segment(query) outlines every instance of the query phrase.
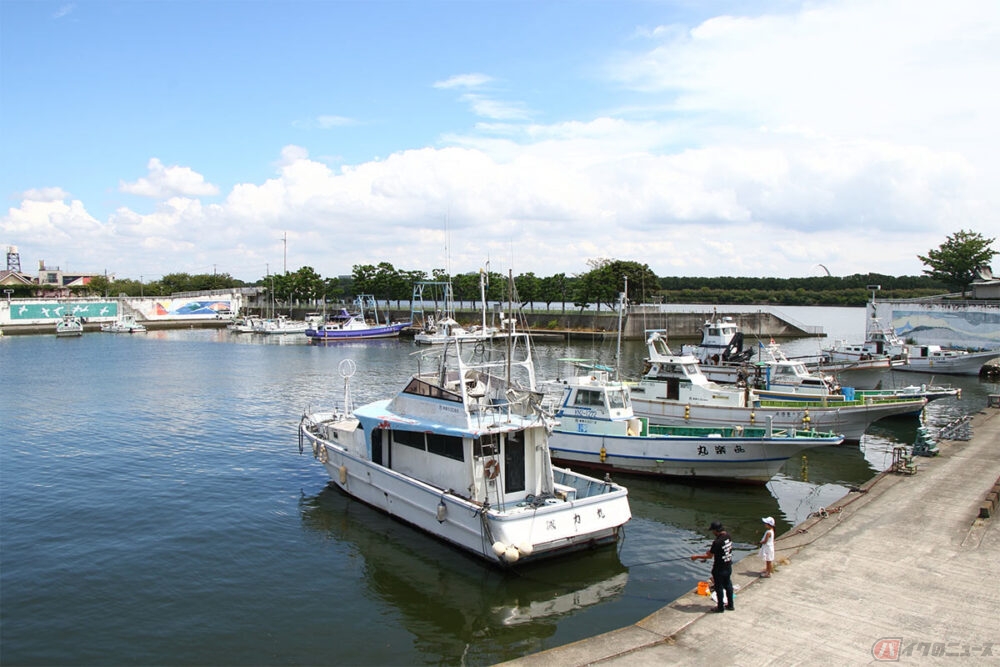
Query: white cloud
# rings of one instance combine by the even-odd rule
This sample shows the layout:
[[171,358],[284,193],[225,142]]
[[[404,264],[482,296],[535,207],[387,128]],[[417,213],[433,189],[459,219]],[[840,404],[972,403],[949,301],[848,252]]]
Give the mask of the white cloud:
[[61,201],[70,197],[62,188],[56,187],[47,187],[45,188],[39,188],[31,189],[20,194],[20,198],[26,200],[40,202],[50,202]]
[[[32,190],[0,220],[0,236],[25,248],[60,244],[66,254],[85,237],[114,250],[122,264],[111,268],[122,276],[150,264],[189,273],[212,266],[249,280],[280,268],[287,233],[289,269],[308,264],[327,277],[350,272],[352,265],[387,261],[402,269],[475,271],[486,259],[540,275],[583,272],[588,258],[609,257],[647,263],[659,275],[815,276],[821,263],[834,275],[861,273],[919,274],[923,266],[916,258],[958,229],[996,230],[998,135],[992,125],[1000,110],[1000,93],[992,82],[1000,78],[1000,4],[959,0],[945,8],[917,2],[847,0],[806,6],[799,11],[755,17],[717,17],[692,27],[662,26],[640,31],[627,45],[646,49],[617,57],[608,71],[615,83],[631,88],[627,106],[611,97],[602,113],[551,124],[529,122],[526,105],[500,102],[485,89],[494,82],[485,74],[462,74],[436,83],[488,120],[465,132],[443,132],[435,147],[398,151],[378,160],[331,169],[302,146],[282,147],[271,179],[236,184],[219,204],[201,202],[218,191],[191,168],[149,162],[148,175],[120,189],[161,200],[151,214],[121,209],[102,224],[58,188]],[[56,228],[65,221],[72,234]]]
[[119,190],[128,193],[157,199],[161,199],[175,195],[188,196],[211,196],[219,193],[217,186],[207,183],[202,175],[197,173],[190,168],[177,166],[164,167],[158,158],[151,158],[148,163],[148,176],[131,183],[120,182]]
[[492,78],[484,74],[478,73],[470,73],[466,74],[456,75],[444,80],[436,82],[432,85],[436,88],[444,89],[459,88],[478,88],[492,81]]
[[320,128],[324,129],[328,129],[332,127],[336,127],[352,125],[356,123],[356,121],[350,118],[336,115],[322,115],[317,117],[317,123]]

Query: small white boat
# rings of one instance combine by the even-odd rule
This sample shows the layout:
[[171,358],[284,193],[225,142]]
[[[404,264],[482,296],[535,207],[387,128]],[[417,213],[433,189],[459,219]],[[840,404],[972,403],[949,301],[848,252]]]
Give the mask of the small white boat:
[[254,324],[253,332],[261,334],[270,335],[304,334],[310,326],[308,322],[300,320],[294,320],[282,315],[275,318],[257,320]]
[[[486,274],[485,270],[480,270],[481,323],[467,328],[459,324],[453,317],[454,305],[450,301],[446,302],[445,314],[436,320],[432,317],[428,318],[424,324],[424,328],[414,335],[414,343],[422,345],[439,345],[450,341],[459,340],[477,342],[487,341],[503,334],[499,327],[486,325]],[[500,314],[504,326],[512,324]],[[450,300],[451,292],[449,283],[446,297]]]
[[648,419],[634,415],[628,384],[610,380],[607,372],[595,371],[587,375],[577,376],[556,383],[563,389],[554,412],[558,422],[548,439],[553,461],[599,469],[652,475],[765,483],[782,467],[787,459],[809,448],[842,444],[844,436],[833,433],[821,433],[808,429],[775,429],[772,422],[762,426],[728,426],[650,425]]
[[768,361],[759,363],[765,370],[763,382],[755,388],[757,396],[763,400],[781,400],[785,401],[808,400],[838,401],[904,399],[925,398],[929,401],[934,399],[958,396],[961,392],[956,388],[933,385],[911,385],[897,389],[860,389],[849,386],[841,386],[833,377],[808,370],[804,363],[786,358],[778,344],[773,342],[763,350]]
[[237,317],[227,325],[227,330],[234,334],[253,333],[258,323],[259,319],[253,317],[248,316],[244,317]]
[[354,369],[341,367],[345,382],[345,410],[305,413],[299,427],[299,448],[308,448],[323,465],[336,486],[349,495],[494,564],[507,566],[616,542],[631,514],[625,487],[552,466],[547,442],[551,418],[540,408],[541,394],[536,391],[528,337],[509,335],[499,349],[481,342],[450,341],[423,354],[417,372],[395,397],[351,410],[349,381]]
[[466,329],[455,320],[448,316],[436,321],[430,319],[427,328],[414,335],[414,342],[423,345],[440,345],[450,341],[460,340],[473,342],[492,340],[498,333],[497,329],[489,327],[485,328]]
[[822,350],[825,362],[858,362],[885,361],[890,364],[905,363],[907,352],[905,343],[891,326],[884,326],[876,316],[875,293],[880,287],[872,284],[873,293],[866,310],[872,315],[866,321],[865,341],[861,343],[849,343],[845,340],[836,341],[833,346]]
[[702,326],[702,339],[698,345],[683,345],[681,352],[684,356],[689,354],[695,357],[703,364],[712,364],[716,365],[724,363],[739,364],[744,363],[753,357],[754,351],[753,347],[744,348],[744,337],[738,326],[731,316],[720,317],[714,312],[712,319],[705,321]]
[[121,315],[114,322],[106,323],[101,325],[101,331],[109,333],[145,333],[147,330],[143,324],[137,322],[133,315]]
[[80,318],[71,314],[66,314],[56,324],[55,332],[57,337],[74,337],[81,336],[84,330],[82,322]]
[[958,375],[978,375],[984,365],[993,360],[1000,359],[1000,350],[991,350],[976,352],[943,348],[937,345],[913,345],[909,347],[908,363],[895,369],[905,371]]

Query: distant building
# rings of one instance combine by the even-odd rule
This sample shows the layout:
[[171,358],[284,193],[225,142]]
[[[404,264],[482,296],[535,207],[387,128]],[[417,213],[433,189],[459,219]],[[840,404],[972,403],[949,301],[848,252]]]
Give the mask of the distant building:
[[1000,280],[994,277],[990,268],[985,266],[977,269],[977,279],[971,283],[971,298],[980,300],[993,299],[1000,299]]
[[[0,286],[31,288],[31,295],[37,298],[67,297],[72,295],[73,288],[86,287],[94,277],[106,275],[102,273],[64,272],[58,267],[46,266],[44,261],[40,261],[37,276],[22,272],[19,252],[16,246],[6,246],[6,269],[0,272]],[[109,276],[109,280],[114,280],[114,276]]]

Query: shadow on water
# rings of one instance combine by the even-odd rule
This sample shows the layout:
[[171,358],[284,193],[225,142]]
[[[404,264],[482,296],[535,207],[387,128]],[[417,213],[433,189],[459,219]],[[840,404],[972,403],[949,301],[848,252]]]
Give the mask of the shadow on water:
[[512,572],[488,566],[384,514],[346,496],[331,484],[315,495],[301,497],[299,504],[303,525],[309,530],[347,546],[364,579],[368,592],[396,611],[399,621],[414,638],[415,648],[431,662],[485,664],[539,650],[543,641],[556,633],[559,621],[589,607],[622,597],[629,577],[613,548],[603,548],[573,557],[532,564]]

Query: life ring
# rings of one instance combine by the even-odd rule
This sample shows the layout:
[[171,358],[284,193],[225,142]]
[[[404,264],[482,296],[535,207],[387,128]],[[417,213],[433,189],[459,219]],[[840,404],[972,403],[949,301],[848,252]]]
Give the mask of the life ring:
[[483,467],[484,474],[487,479],[493,480],[499,475],[499,464],[495,459],[491,459],[484,462]]

